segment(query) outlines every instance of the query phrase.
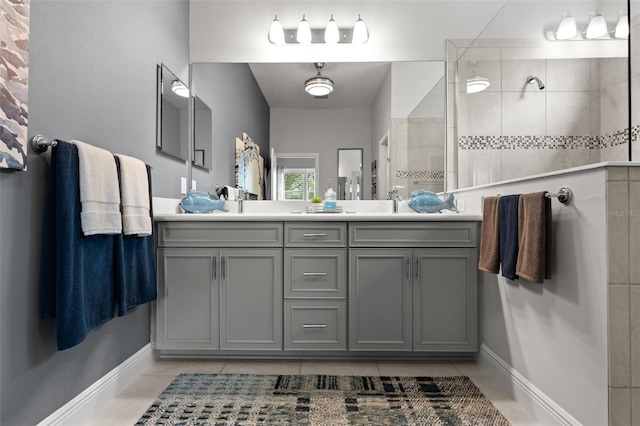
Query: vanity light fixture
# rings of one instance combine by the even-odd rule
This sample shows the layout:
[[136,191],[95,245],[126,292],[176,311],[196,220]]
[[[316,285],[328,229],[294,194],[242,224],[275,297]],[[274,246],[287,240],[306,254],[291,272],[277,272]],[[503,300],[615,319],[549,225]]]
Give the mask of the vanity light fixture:
[[306,80],[305,83],[305,91],[313,96],[320,97],[329,95],[333,91],[334,87],[333,81],[329,78],[321,75],[321,70],[324,66],[324,63],[314,63],[314,65],[317,70],[317,75]]
[[586,39],[595,39],[600,38],[608,34],[607,24],[603,16],[596,10],[591,12],[589,21],[585,35]]
[[288,45],[295,44],[299,45],[320,44],[328,44],[332,45],[341,44],[362,44],[367,42],[369,38],[369,33],[366,25],[359,14],[353,28],[340,28],[332,14],[325,28],[313,28],[312,29],[304,14],[296,29],[284,29],[277,14],[271,24],[268,36],[269,42],[274,45]]
[[189,97],[189,89],[185,84],[178,80],[174,80],[171,84],[171,88],[173,92],[177,95],[181,97]]
[[578,30],[575,19],[567,12],[563,13],[560,23],[556,32],[547,31],[546,36],[547,40],[568,41],[597,40],[624,39],[628,39],[629,35],[629,22],[627,13],[623,11],[619,11],[614,31],[609,32],[607,23],[604,17],[596,10],[590,13],[589,20],[587,26],[586,31],[582,32]]

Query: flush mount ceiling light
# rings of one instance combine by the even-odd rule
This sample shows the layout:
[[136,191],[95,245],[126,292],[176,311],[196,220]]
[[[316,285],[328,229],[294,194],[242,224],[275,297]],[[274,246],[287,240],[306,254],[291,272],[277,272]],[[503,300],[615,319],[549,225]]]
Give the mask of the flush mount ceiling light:
[[477,76],[472,78],[468,78],[466,82],[466,92],[470,94],[480,92],[486,90],[490,85],[490,79],[483,77]]
[[318,97],[326,96],[332,92],[334,88],[334,82],[329,78],[321,75],[321,70],[324,66],[324,63],[314,63],[314,65],[317,70],[317,75],[305,81],[305,91],[311,95]]
[[276,45],[299,44],[305,45],[312,44],[362,44],[367,42],[369,38],[368,29],[359,14],[353,28],[340,28],[332,14],[325,28],[313,28],[312,29],[304,14],[296,29],[284,29],[276,14],[274,21],[273,19],[268,36],[269,43]]
[[603,16],[596,10],[591,13],[585,36],[588,39],[593,39],[600,38],[608,34],[607,24]]
[[189,97],[189,89],[185,84],[178,80],[174,80],[171,84],[171,88],[173,92],[177,95],[181,97]]

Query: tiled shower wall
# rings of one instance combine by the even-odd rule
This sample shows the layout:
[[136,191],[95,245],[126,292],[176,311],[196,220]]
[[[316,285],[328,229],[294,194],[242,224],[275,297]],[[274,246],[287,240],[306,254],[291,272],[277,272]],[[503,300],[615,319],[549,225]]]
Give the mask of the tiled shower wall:
[[[628,83],[626,58],[587,59],[545,59],[545,48],[527,40],[482,40],[479,45],[468,48],[461,59],[455,60],[462,49],[459,43],[449,42],[449,80],[448,93],[449,113],[455,119],[447,124],[449,142],[457,145],[456,158],[449,160],[456,162],[455,175],[448,175],[449,180],[457,178],[457,185],[461,188],[526,176],[608,160],[626,160],[628,155]],[[483,93],[466,94],[466,85],[456,83],[466,81],[467,76],[486,76],[492,83]],[[546,86],[543,90],[525,81],[530,74],[539,77]]]
[[411,193],[419,188],[434,192],[444,192],[444,150],[443,143],[445,135],[445,127],[444,118],[392,118],[392,126],[390,134],[390,176],[395,176],[395,185],[404,187],[398,190],[403,199],[409,198]]

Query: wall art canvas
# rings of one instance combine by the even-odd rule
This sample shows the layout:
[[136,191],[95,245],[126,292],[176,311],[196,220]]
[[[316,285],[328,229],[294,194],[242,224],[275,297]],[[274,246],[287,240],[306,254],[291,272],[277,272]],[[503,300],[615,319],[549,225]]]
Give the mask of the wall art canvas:
[[29,33],[30,0],[0,0],[0,168],[26,170],[27,150],[27,123],[28,111],[27,107],[28,89],[28,55]]

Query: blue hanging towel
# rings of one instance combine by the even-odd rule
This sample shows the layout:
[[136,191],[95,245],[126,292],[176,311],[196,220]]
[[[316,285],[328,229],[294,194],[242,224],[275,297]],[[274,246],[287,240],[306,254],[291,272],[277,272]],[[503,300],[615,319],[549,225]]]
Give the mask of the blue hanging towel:
[[55,318],[57,345],[59,350],[68,349],[82,342],[90,331],[97,326],[106,322],[114,317],[115,303],[115,294],[114,285],[116,276],[123,273],[117,270],[114,254],[119,235],[98,235],[84,236],[81,228],[80,215],[81,210],[79,180],[79,160],[77,146],[61,141],[53,149],[45,199],[45,203],[39,303],[40,313],[43,318]]
[[[118,316],[123,316],[128,311],[136,306],[156,300],[157,296],[156,281],[155,243],[153,234],[147,236],[127,235],[120,235],[116,247],[116,260],[121,265],[118,269],[119,275],[116,281],[116,296],[118,308]],[[151,197],[152,192],[150,167],[146,165],[149,193],[149,205],[152,206]],[[120,171],[120,164],[116,156],[116,162]]]
[[520,195],[508,195],[500,197],[499,206],[499,219],[500,251],[501,275],[509,279],[514,280],[518,278],[516,271],[516,266],[518,255],[518,205]]

